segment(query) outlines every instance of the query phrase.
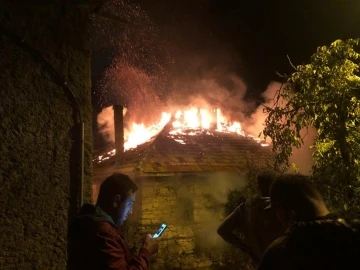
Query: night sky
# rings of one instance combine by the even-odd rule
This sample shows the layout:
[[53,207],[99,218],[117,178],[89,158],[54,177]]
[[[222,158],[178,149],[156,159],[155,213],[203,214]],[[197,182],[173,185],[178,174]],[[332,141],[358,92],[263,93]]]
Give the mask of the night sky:
[[[156,26],[156,42],[150,46],[159,47],[156,53],[164,54],[168,58],[164,63],[164,67],[169,74],[170,81],[173,80],[192,77],[192,79],[200,78],[209,70],[218,68],[222,71],[234,73],[245,82],[247,87],[246,98],[257,99],[271,81],[280,79],[276,73],[290,74],[293,70],[287,58],[287,54],[294,65],[308,63],[311,55],[315,52],[318,46],[329,45],[333,40],[360,37],[360,0],[328,0],[260,1],[196,0],[134,0],[130,3],[137,3]],[[96,115],[105,106],[111,105],[100,102],[103,91],[99,83],[113,59],[114,53],[112,46],[94,47],[92,63],[93,75],[93,90],[94,120],[96,124]],[[113,31],[112,35],[120,34],[122,29]],[[153,53],[153,48],[147,48],[149,55]],[[103,35],[98,40],[106,42]],[[132,35],[137,35],[138,28]]]
[[213,51],[214,55],[224,53],[231,56],[224,61],[237,73],[244,78],[248,85],[249,92],[255,95],[264,90],[270,80],[278,79],[276,72],[284,73],[290,73],[292,69],[286,56],[287,54],[295,65],[307,62],[318,46],[326,45],[337,39],[360,37],[360,1],[352,0],[322,0],[264,1],[244,1],[212,0],[182,1],[145,0],[139,1],[158,26],[163,36],[179,49],[196,52]]
[[[167,53],[172,57],[174,63],[167,69],[178,77],[183,72],[191,72],[191,61],[199,55],[202,60],[203,68],[217,65],[226,67],[243,78],[248,86],[248,94],[255,96],[264,91],[269,81],[278,79],[276,72],[289,74],[292,70],[287,58],[287,54],[295,65],[307,62],[318,46],[326,45],[337,39],[360,37],[360,1],[354,0],[330,0],[256,1],[201,0],[138,0],[136,1],[156,25],[159,31],[158,36],[159,40],[165,40]],[[109,57],[104,53],[98,57],[106,58],[95,61],[104,63],[93,66],[95,77],[104,70],[104,66]]]

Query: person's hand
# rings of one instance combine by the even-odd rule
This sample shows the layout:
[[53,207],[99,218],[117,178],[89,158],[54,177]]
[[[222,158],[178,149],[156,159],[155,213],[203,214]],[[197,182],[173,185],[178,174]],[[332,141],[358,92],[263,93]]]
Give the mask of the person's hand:
[[147,249],[150,253],[152,255],[153,255],[158,251],[159,247],[160,240],[162,239],[161,237],[155,238],[153,238],[151,234],[147,234],[144,241],[143,246],[143,248]]

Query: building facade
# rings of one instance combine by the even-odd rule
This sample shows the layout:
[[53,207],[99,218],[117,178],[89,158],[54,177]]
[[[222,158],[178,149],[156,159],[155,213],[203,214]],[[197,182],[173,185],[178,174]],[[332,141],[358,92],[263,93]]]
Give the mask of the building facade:
[[94,166],[94,199],[96,199],[97,189],[102,180],[114,172],[120,172],[130,175],[139,184],[139,190],[134,208],[134,212],[128,226],[130,239],[135,246],[140,243],[145,233],[154,233],[162,223],[166,223],[168,227],[164,235],[160,251],[153,259],[153,269],[211,269],[212,261],[208,258],[225,246],[225,242],[217,235],[216,230],[224,216],[224,208],[229,190],[245,188],[247,182],[246,175],[249,163],[265,163],[270,151],[268,147],[263,147],[251,137],[219,132],[200,132],[194,135],[194,131],[189,135],[185,134],[175,135],[169,133],[169,127],[165,127],[159,135],[148,142],[134,149],[127,151],[118,162],[114,158]]

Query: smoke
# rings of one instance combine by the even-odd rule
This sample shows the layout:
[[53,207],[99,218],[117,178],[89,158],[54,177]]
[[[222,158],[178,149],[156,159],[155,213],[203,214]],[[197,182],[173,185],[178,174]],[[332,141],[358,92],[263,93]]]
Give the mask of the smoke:
[[[195,60],[195,64],[190,63],[191,60],[183,60],[189,61],[188,72],[185,74],[181,74],[173,80],[167,100],[167,104],[169,108],[179,107],[218,108],[222,109],[222,113],[228,120],[235,121],[240,121],[244,120],[244,113],[249,110],[253,109],[254,102],[244,100],[247,89],[246,84],[242,78],[233,72],[229,71],[227,66],[208,67],[206,60],[200,61],[198,56]],[[203,58],[210,58],[211,56],[204,55]]]
[[97,117],[98,129],[99,131],[107,142],[113,142],[115,141],[114,126],[114,111],[112,106],[105,108],[99,113]]
[[[99,131],[107,142],[113,142],[115,141],[115,137],[114,116],[114,111],[113,106],[110,106],[103,109],[102,110],[97,116],[97,120],[98,128]],[[125,126],[124,131],[124,135],[126,139],[127,137],[128,132],[129,133],[127,128]],[[123,113],[124,118],[127,115],[128,109],[124,108]]]
[[213,201],[218,204],[225,204],[227,201],[228,192],[234,189],[241,190],[246,187],[247,182],[245,175],[235,172],[215,172],[208,175],[206,179],[207,186],[211,187],[208,194],[210,195]]
[[313,163],[312,154],[313,154],[313,150],[314,149],[310,148],[314,141],[314,139],[317,134],[316,129],[312,127],[307,128],[309,129],[303,129],[300,133],[303,138],[304,142],[304,143],[301,148],[297,149],[298,148],[293,148],[292,150],[292,154],[290,158],[290,163],[295,163],[301,173],[306,175],[310,175]]
[[[264,102],[256,108],[250,116],[246,118],[246,120],[244,123],[244,127],[247,131],[248,132],[257,136],[262,132],[265,127],[265,122],[267,115],[264,111],[264,106],[271,107],[273,107],[275,103],[274,98],[276,94],[276,92],[280,90],[282,86],[282,84],[278,82],[271,82],[268,86],[266,90],[262,93],[261,97],[263,98]],[[284,102],[280,99],[279,104],[281,104]],[[271,141],[271,138],[267,138],[268,141]]]
[[[277,92],[281,90],[285,86],[278,82],[271,82],[265,92],[263,92],[262,97],[264,100],[263,105],[258,106],[254,112],[246,120],[243,125],[247,132],[254,134],[256,136],[262,132],[265,127],[265,122],[267,115],[264,111],[264,105],[268,107],[274,107],[275,103],[274,98]],[[293,146],[292,153],[290,159],[290,163],[295,163],[298,168],[300,173],[308,175],[310,174],[313,163],[312,157],[313,149],[309,148],[313,144],[316,133],[316,129],[312,127],[306,128],[308,129],[303,129],[300,133],[304,140],[304,144],[298,149]],[[277,102],[277,106],[281,106],[285,105],[285,101],[281,99]],[[271,138],[267,138],[267,141],[271,142]],[[292,171],[291,167],[289,170]]]
[[205,198],[203,208],[201,211],[201,219],[200,224],[201,230],[198,231],[196,235],[197,241],[197,246],[202,249],[208,249],[213,251],[218,250],[227,245],[221,237],[216,232],[220,224],[224,217],[224,206],[228,199],[228,192],[233,189],[242,190],[247,186],[247,181],[245,176],[237,173],[225,172],[216,172],[209,175],[205,180],[204,187],[209,187],[204,189]]

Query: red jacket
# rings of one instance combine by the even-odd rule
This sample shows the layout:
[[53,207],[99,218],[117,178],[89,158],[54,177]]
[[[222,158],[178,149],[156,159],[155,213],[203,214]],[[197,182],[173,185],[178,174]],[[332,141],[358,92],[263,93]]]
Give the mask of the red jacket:
[[70,270],[92,269],[103,270],[109,269],[116,270],[124,269],[133,270],[144,270],[148,269],[148,259],[151,253],[146,249],[141,249],[137,255],[131,254],[126,242],[110,217],[98,207],[86,203],[82,208],[78,216],[71,225],[69,229],[69,245],[68,268]]

